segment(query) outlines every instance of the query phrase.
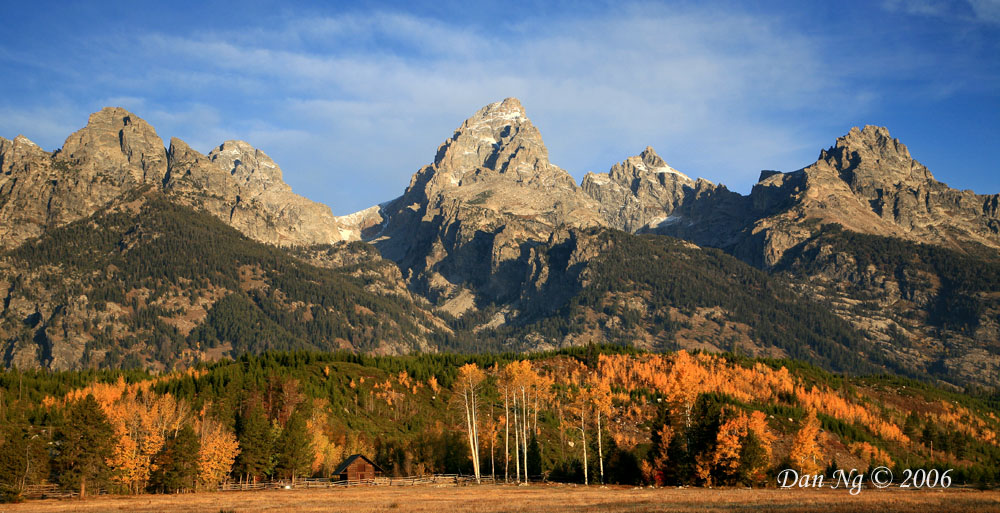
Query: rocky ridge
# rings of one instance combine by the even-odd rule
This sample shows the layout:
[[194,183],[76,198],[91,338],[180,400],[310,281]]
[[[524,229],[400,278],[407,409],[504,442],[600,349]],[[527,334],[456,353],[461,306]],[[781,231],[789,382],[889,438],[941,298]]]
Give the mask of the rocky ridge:
[[[702,247],[717,247],[781,279],[807,303],[821,302],[864,337],[826,318],[821,324],[836,333],[801,332],[859,357],[858,346],[836,340],[863,340],[874,345],[860,351],[929,376],[949,372],[973,382],[1000,367],[994,283],[944,265],[963,256],[972,265],[996,258],[1000,243],[999,196],[955,190],[938,181],[883,127],[854,128],[808,166],[793,172],[763,171],[749,196],[703,179],[692,179],[668,165],[651,147],[615,165],[606,173],[588,173],[579,187],[567,172],[551,163],[539,132],[515,98],[481,108],[440,145],[432,163],[417,170],[401,197],[347,216],[334,217],[329,208],[293,194],[273,160],[243,141],[228,141],[203,155],[175,137],[167,150],[151,126],[125,110],[109,108],[99,112],[59,150],[50,154],[22,136],[0,142],[0,245],[6,250],[147,191],[208,213],[256,241],[294,248],[295,255],[320,267],[344,270],[379,296],[398,297],[420,334],[409,346],[433,351],[436,334],[492,341],[511,348],[538,349],[615,339],[653,349],[679,347],[721,350],[731,347],[774,356],[798,355],[794,345],[777,347],[761,332],[770,326],[748,312],[762,307],[745,298],[721,309],[719,301],[736,297],[732,282],[681,309],[675,303],[692,295],[671,296],[678,290],[704,289],[719,261],[736,275],[748,272]],[[35,335],[42,332],[50,353],[37,358],[62,368],[85,361],[75,325],[61,324],[56,312],[89,311],[87,299],[35,301],[9,293],[4,312],[16,312],[10,320],[8,361],[31,362]],[[669,235],[690,241],[667,247],[637,242],[624,232],[608,239],[609,230]],[[121,249],[141,248],[148,235],[140,222],[122,232]],[[908,259],[917,249],[885,251],[901,240],[951,251]],[[874,235],[861,246],[829,234],[831,224],[850,233]],[[0,290],[18,287],[18,265],[10,264],[0,278]],[[197,307],[206,313],[219,298],[206,289]],[[365,333],[364,309],[354,312],[350,327]],[[29,279],[40,283],[62,272],[55,267]],[[886,253],[880,268],[872,267],[869,252]],[[621,270],[644,267],[623,286]],[[118,319],[136,315],[122,299]],[[785,312],[788,298],[775,296],[776,311]],[[689,263],[713,261],[707,271]],[[372,244],[335,244],[360,239]],[[808,354],[830,357],[830,349]],[[113,208],[131,213],[128,203]],[[285,302],[279,293],[267,301]]]
[[517,297],[527,272],[530,246],[548,240],[554,229],[562,226],[578,228],[607,225],[598,211],[598,204],[581,190],[567,172],[549,162],[548,154],[538,130],[527,117],[519,100],[509,98],[485,107],[467,120],[438,149],[434,162],[417,171],[403,195],[380,209],[383,221],[368,239],[388,258],[398,263],[416,289],[438,302],[467,296],[468,289],[495,299]]
[[0,215],[5,221],[0,229],[0,248],[9,249],[48,230],[88,216],[131,191],[146,187],[172,192],[179,202],[202,208],[258,241],[283,246],[316,244],[358,239],[359,233],[337,221],[328,207],[294,194],[282,178],[281,170],[266,154],[241,141],[227,141],[205,156],[192,149],[181,140],[174,138],[168,151],[154,129],[144,120],[121,108],[106,108],[91,115],[87,125],[68,137],[61,149],[48,153],[21,135],[11,141],[0,138]]
[[936,180],[927,168],[911,157],[906,145],[891,137],[886,127],[867,126],[861,129],[855,127],[820,154],[816,162],[795,172],[762,171],[759,180],[747,197],[702,179],[692,183],[686,176],[652,171],[661,162],[650,150],[614,166],[608,174],[588,174],[584,179],[584,190],[601,203],[601,213],[614,226],[632,232],[648,231],[688,239],[700,245],[722,248],[757,266],[772,267],[778,263],[787,250],[809,239],[823,224],[838,224],[852,231],[934,244],[962,251],[970,245],[1000,249],[1000,196],[955,190]]
[[647,147],[640,155],[631,157],[620,163],[614,165],[608,173],[587,173],[582,180],[582,189],[600,203],[601,214],[611,226],[631,232],[635,232],[674,221],[669,216],[683,202],[688,190],[694,190],[695,181],[669,166],[651,147]]

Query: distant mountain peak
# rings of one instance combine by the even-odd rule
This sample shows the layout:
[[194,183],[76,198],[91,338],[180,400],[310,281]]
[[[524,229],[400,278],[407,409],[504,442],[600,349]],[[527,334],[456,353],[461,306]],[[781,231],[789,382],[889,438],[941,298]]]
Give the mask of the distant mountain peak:
[[[934,178],[928,169],[913,159],[906,145],[891,136],[887,127],[867,125],[863,128],[853,127],[847,134],[837,139],[834,146],[821,152],[819,162],[824,162],[838,174],[855,191],[868,188],[876,188],[905,183],[917,186],[926,182],[934,182]],[[807,173],[826,172],[827,167],[814,165],[806,169]]]
[[891,136],[888,128],[881,126],[867,125],[862,128],[852,127],[848,133],[836,140],[835,148],[842,148],[848,151],[857,152],[863,155],[870,155],[882,158],[912,159],[906,146],[897,139]]
[[681,203],[687,193],[695,188],[696,182],[686,175],[668,165],[651,146],[647,146],[639,155],[629,157],[613,166],[608,173],[588,173],[583,180],[583,190],[600,203],[600,212],[610,225],[626,231],[634,232],[657,225],[667,220],[672,211]]
[[149,182],[160,183],[166,174],[167,157],[163,142],[152,126],[143,119],[121,107],[106,107],[89,116],[87,125],[69,136],[59,152],[59,158],[79,166],[87,166],[94,172],[106,177],[113,183],[138,185]]
[[582,191],[568,172],[551,163],[539,130],[532,124],[519,100],[508,98],[483,107],[463,122],[439,148],[433,162],[416,172],[403,196],[388,204],[375,215],[369,211],[356,217],[366,225],[381,218],[381,226],[367,230],[384,257],[394,260],[420,284],[418,288],[447,296],[460,293],[464,283],[478,282],[497,269],[507,269],[506,279],[490,278],[483,290],[512,292],[513,276],[523,276],[527,271],[526,255],[519,249],[524,240],[545,241],[561,226],[584,227],[605,225],[595,202]]
[[433,180],[437,186],[448,188],[472,183],[497,180],[549,187],[576,188],[575,182],[567,172],[551,164],[547,149],[537,128],[532,124],[519,100],[515,98],[508,98],[503,101],[492,103],[480,109],[458,127],[450,138],[440,146],[432,166]]
[[273,160],[267,154],[244,141],[238,140],[230,140],[223,143],[209,152],[208,157],[211,161],[227,171],[241,184],[250,185],[262,189],[276,188],[290,193],[291,189],[283,180],[283,175],[281,170]]
[[24,135],[17,135],[13,140],[14,145],[21,145],[30,147],[39,148],[39,146]]

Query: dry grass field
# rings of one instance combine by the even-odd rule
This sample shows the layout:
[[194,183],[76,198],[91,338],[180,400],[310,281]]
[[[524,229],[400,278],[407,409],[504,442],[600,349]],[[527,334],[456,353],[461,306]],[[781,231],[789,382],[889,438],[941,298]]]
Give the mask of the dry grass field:
[[451,513],[466,512],[487,513],[516,512],[607,512],[635,513],[679,511],[719,512],[750,511],[847,513],[911,511],[971,513],[1000,512],[1000,491],[950,490],[865,490],[853,497],[843,490],[711,489],[648,489],[587,487],[557,485],[517,486],[464,486],[440,485],[392,488],[383,487],[367,488],[205,493],[178,495],[156,495],[101,497],[84,500],[41,500],[12,505],[0,505],[0,513],[55,512],[224,512],[249,513],[254,512]]

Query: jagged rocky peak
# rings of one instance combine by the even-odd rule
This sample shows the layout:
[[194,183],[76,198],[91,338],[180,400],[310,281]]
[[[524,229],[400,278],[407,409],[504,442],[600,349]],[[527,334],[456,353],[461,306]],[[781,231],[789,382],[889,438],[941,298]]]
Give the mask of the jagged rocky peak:
[[164,186],[177,200],[206,210],[252,238],[264,242],[281,246],[295,246],[332,243],[344,240],[358,240],[358,230],[343,225],[332,213],[330,208],[293,193],[291,187],[283,181],[281,168],[268,156],[245,141],[227,141],[204,155],[190,148],[183,140],[171,139],[169,176]]
[[244,141],[236,140],[229,140],[215,148],[208,154],[208,158],[220,167],[226,170],[242,185],[264,189],[278,189],[291,191],[290,187],[283,180],[282,171],[268,155]]
[[12,140],[8,140],[0,136],[0,173],[11,174],[15,165],[19,164],[23,165],[26,160],[31,160],[44,159],[48,157],[48,153],[43,150],[39,146],[23,135],[18,135]]
[[583,179],[582,187],[585,192],[600,203],[601,214],[611,226],[632,232],[656,226],[667,220],[671,213],[683,202],[685,195],[695,188],[696,182],[667,164],[652,147],[648,146],[639,155],[630,157],[612,167],[608,173],[587,173]]
[[839,173],[841,178],[855,190],[886,185],[894,185],[902,183],[921,183],[935,180],[927,168],[912,158],[907,147],[897,139],[892,137],[886,127],[867,125],[862,129],[854,127],[845,135],[837,139],[835,146],[822,152],[819,160],[825,161]]
[[547,150],[540,133],[527,116],[519,100],[515,98],[508,98],[502,101],[487,105],[467,120],[456,130],[451,138],[439,147],[433,166],[437,180],[443,186],[457,186],[478,181],[499,179],[541,186],[575,187],[575,183],[568,173],[550,163]]
[[[498,222],[493,216],[515,215],[545,227],[546,235],[549,227],[565,223],[577,226],[603,225],[595,203],[581,191],[569,173],[549,162],[548,153],[538,130],[527,117],[519,100],[509,98],[487,105],[461,124],[451,137],[438,148],[434,162],[415,173],[404,195],[381,210],[389,225],[409,225],[411,215],[401,211],[408,210],[425,217],[440,208],[470,209],[476,212],[491,211],[488,217],[475,213],[476,223],[492,224]],[[469,216],[459,213],[456,219],[471,220]]]
[[551,163],[540,133],[528,118],[519,100],[509,98],[483,107],[462,123],[438,149],[433,162],[417,171],[403,195],[375,210],[364,211],[344,220],[363,230],[365,239],[373,241],[384,257],[395,261],[409,277],[413,288],[434,298],[470,297],[467,285],[472,284],[476,292],[499,297],[515,293],[527,270],[527,246],[548,240],[553,230],[563,226],[576,227],[607,226],[597,203],[583,192],[569,173]]
[[891,137],[888,128],[880,126],[867,125],[863,128],[852,127],[847,134],[837,139],[835,147],[844,148],[850,151],[872,154],[876,155],[884,159],[888,158],[911,159],[910,154],[906,146],[897,139]]
[[0,219],[0,248],[12,248],[31,237],[40,235],[46,230],[90,215],[108,203],[122,197],[124,193],[147,184],[161,185],[167,172],[167,156],[162,141],[151,126],[142,119],[123,109],[109,107],[91,115],[86,126],[69,136],[61,149],[50,155],[22,135],[11,141],[0,141]]
[[774,265],[787,249],[807,239],[813,232],[801,221],[805,219],[819,220],[811,226],[836,223],[851,231],[906,239],[940,245],[961,251],[973,244],[1000,248],[1000,222],[995,211],[987,207],[996,196],[981,196],[969,191],[959,191],[935,180],[929,170],[913,158],[905,145],[891,136],[887,128],[869,125],[862,128],[853,128],[845,135],[837,139],[835,145],[821,152],[816,162],[798,171],[787,173],[764,172],[751,194],[756,216],[751,232],[764,241],[762,265]]
[[99,174],[119,184],[161,183],[166,174],[167,158],[163,142],[151,125],[141,118],[120,107],[107,107],[90,115],[87,125],[68,137],[57,155],[57,159]]
[[651,146],[647,146],[644,151],[637,156],[630,157],[623,162],[613,166],[610,172],[610,176],[617,181],[621,179],[638,179],[647,178],[663,183],[667,181],[676,180],[691,184],[695,183],[692,179],[668,165],[656,152]]
[[232,195],[236,188],[235,181],[229,173],[203,154],[193,149],[181,139],[175,137],[170,140],[168,152],[168,174],[165,184],[165,189],[172,192],[184,192],[198,194],[203,194],[207,192],[218,197],[227,197]]
[[18,134],[11,142],[14,148],[19,148],[23,151],[34,151],[38,150],[44,152],[38,145],[25,136]]

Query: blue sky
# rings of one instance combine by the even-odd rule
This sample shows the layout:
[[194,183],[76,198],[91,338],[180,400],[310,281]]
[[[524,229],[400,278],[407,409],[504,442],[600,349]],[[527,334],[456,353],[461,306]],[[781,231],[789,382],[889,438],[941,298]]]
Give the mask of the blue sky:
[[176,135],[204,153],[228,138],[246,140],[275,158],[295,191],[345,214],[400,195],[415,170],[432,160],[437,146],[482,105],[511,96],[519,97],[545,139],[552,161],[580,179],[586,171],[602,171],[651,144],[674,168],[747,192],[762,169],[794,170],[809,164],[852,125],[886,125],[939,180],[982,193],[1000,192],[1000,26],[1000,0],[919,1],[877,0],[868,2],[738,2],[602,3],[514,2],[352,3],[323,7],[297,2],[168,2],[5,2],[0,58],[0,137],[22,134],[53,151],[96,110],[109,105],[123,106],[151,123],[165,141]]

